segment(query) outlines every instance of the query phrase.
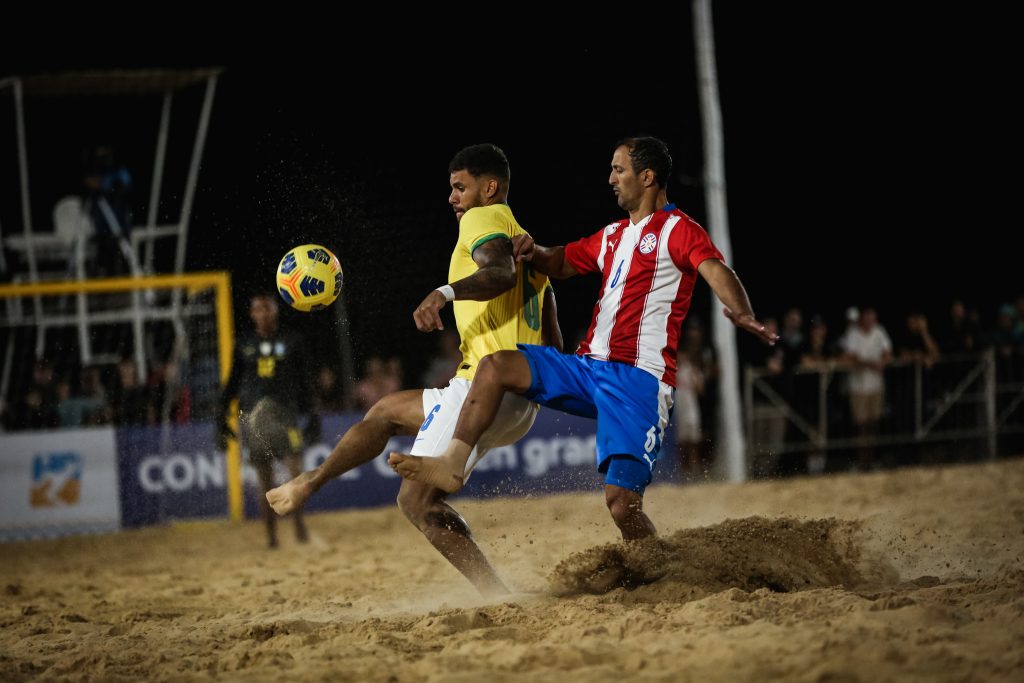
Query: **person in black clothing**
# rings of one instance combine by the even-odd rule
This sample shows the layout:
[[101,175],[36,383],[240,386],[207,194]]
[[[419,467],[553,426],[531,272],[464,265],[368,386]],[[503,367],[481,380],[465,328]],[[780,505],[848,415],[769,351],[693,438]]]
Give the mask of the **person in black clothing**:
[[979,330],[976,323],[968,311],[963,301],[956,298],[950,305],[950,311],[948,319],[939,328],[936,338],[937,344],[943,353],[968,353],[976,350],[980,345],[981,340]]
[[910,312],[906,318],[906,325],[902,332],[896,336],[895,346],[901,359],[907,361],[921,364],[928,368],[933,366],[940,356],[940,350],[929,331],[927,319],[924,314],[917,312]]
[[99,145],[87,154],[84,182],[84,196],[86,207],[95,228],[96,254],[95,273],[102,277],[112,277],[126,272],[129,266],[127,259],[130,252],[130,234],[133,227],[131,208],[132,177],[127,167],[116,160],[112,148],[107,145]]
[[[257,470],[264,494],[274,487],[273,464],[275,459],[284,460],[293,478],[302,472],[301,452],[303,440],[314,443],[320,437],[320,419],[312,410],[312,383],[306,376],[306,369],[312,365],[304,355],[302,340],[297,334],[280,331],[277,300],[273,295],[260,294],[251,298],[250,315],[255,331],[237,341],[230,376],[221,396],[218,429],[218,447],[223,450],[232,434],[227,419],[231,401],[237,397],[239,401],[239,423],[243,442],[248,448],[250,461]],[[277,548],[276,517],[264,496],[260,496],[270,547]],[[294,512],[297,539],[304,543],[308,536],[300,508]],[[296,419],[301,412],[310,415],[304,434],[300,435]]]
[[18,401],[17,399],[4,414],[4,425],[8,430],[37,430],[52,429],[59,426],[58,399],[53,365],[47,359],[39,359],[34,363],[31,384]]
[[130,358],[124,358],[117,364],[117,379],[112,394],[113,419],[115,424],[119,426],[128,425],[145,425],[150,423],[149,402],[148,388],[139,382],[135,362]]

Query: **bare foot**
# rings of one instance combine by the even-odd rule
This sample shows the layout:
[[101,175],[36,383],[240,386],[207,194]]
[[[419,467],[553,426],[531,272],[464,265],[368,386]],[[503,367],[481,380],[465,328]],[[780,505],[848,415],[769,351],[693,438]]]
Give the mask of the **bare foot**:
[[279,515],[283,516],[302,506],[313,493],[313,489],[311,481],[314,476],[314,472],[304,472],[290,481],[278,487],[269,490],[266,494],[267,500],[273,510]]
[[453,493],[461,489],[463,485],[462,471],[456,472],[445,457],[423,457],[392,452],[389,456],[388,461],[389,465],[404,478],[427,484],[433,486],[449,493]]

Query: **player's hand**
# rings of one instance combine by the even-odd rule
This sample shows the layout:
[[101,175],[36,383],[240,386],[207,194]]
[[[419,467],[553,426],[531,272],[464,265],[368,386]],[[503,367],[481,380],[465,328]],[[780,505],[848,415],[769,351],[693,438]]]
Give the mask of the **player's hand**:
[[226,451],[228,446],[228,439],[235,438],[235,434],[231,429],[226,420],[221,420],[217,427],[215,437],[215,446],[220,451]]
[[511,241],[513,250],[513,256],[516,262],[527,261],[531,261],[533,257],[535,242],[529,234],[520,234],[512,237]]
[[738,314],[725,306],[723,313],[734,325],[755,335],[768,345],[773,346],[779,339],[779,335],[771,332],[751,314]]
[[447,302],[444,295],[439,291],[433,290],[422,302],[413,313],[414,320],[419,331],[426,332],[430,332],[436,330],[443,330],[444,326],[439,313]]

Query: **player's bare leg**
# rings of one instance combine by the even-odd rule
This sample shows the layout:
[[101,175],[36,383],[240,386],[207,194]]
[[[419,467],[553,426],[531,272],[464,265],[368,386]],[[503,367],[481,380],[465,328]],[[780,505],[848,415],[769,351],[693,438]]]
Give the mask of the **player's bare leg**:
[[[304,521],[303,505],[296,506],[292,513],[294,518],[296,537],[300,543],[304,543],[308,541],[308,531]],[[299,476],[302,471],[302,464],[301,455],[297,454],[293,454],[286,459],[286,464],[290,473],[293,477]]]
[[440,457],[423,457],[391,452],[388,462],[394,470],[407,479],[420,482],[447,492],[452,493],[461,489],[466,465],[473,449],[482,435],[493,422],[506,391],[523,393],[531,386],[532,378],[529,364],[524,354],[518,351],[500,351],[482,359],[471,383],[471,387],[463,406],[450,444]]
[[[276,517],[266,500],[261,500],[261,508],[264,518],[268,539],[268,547],[273,548],[278,547],[276,523]],[[273,460],[270,458],[261,458],[258,463],[254,463],[259,479],[262,490],[266,492],[273,487]]]
[[643,499],[642,495],[628,489],[610,484],[605,484],[606,503],[613,518],[622,535],[623,540],[635,540],[656,535],[656,529],[652,522],[643,511]]
[[436,488],[415,481],[403,480],[398,497],[398,506],[409,520],[420,530],[431,544],[486,597],[501,596],[509,591],[472,537],[468,524],[444,499],[447,494]]
[[301,506],[328,481],[371,460],[382,452],[390,438],[397,435],[413,435],[424,419],[421,390],[409,390],[389,394],[376,403],[367,413],[361,421],[349,429],[339,441],[328,458],[318,468],[300,474],[285,484],[267,492],[266,497],[271,507],[280,515],[285,515]]

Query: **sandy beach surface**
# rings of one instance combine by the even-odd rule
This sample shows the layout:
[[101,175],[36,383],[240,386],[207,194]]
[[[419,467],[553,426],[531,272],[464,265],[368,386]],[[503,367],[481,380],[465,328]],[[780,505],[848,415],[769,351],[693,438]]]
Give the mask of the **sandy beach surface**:
[[310,515],[311,544],[298,545],[286,520],[281,527],[282,548],[269,552],[259,523],[203,522],[97,536],[0,545],[0,680],[487,681],[865,681],[1024,681],[1024,459],[988,463],[730,485],[653,486],[646,507],[662,535],[654,542],[620,544],[600,493],[454,502],[515,595],[486,602],[439,556],[395,508]]

